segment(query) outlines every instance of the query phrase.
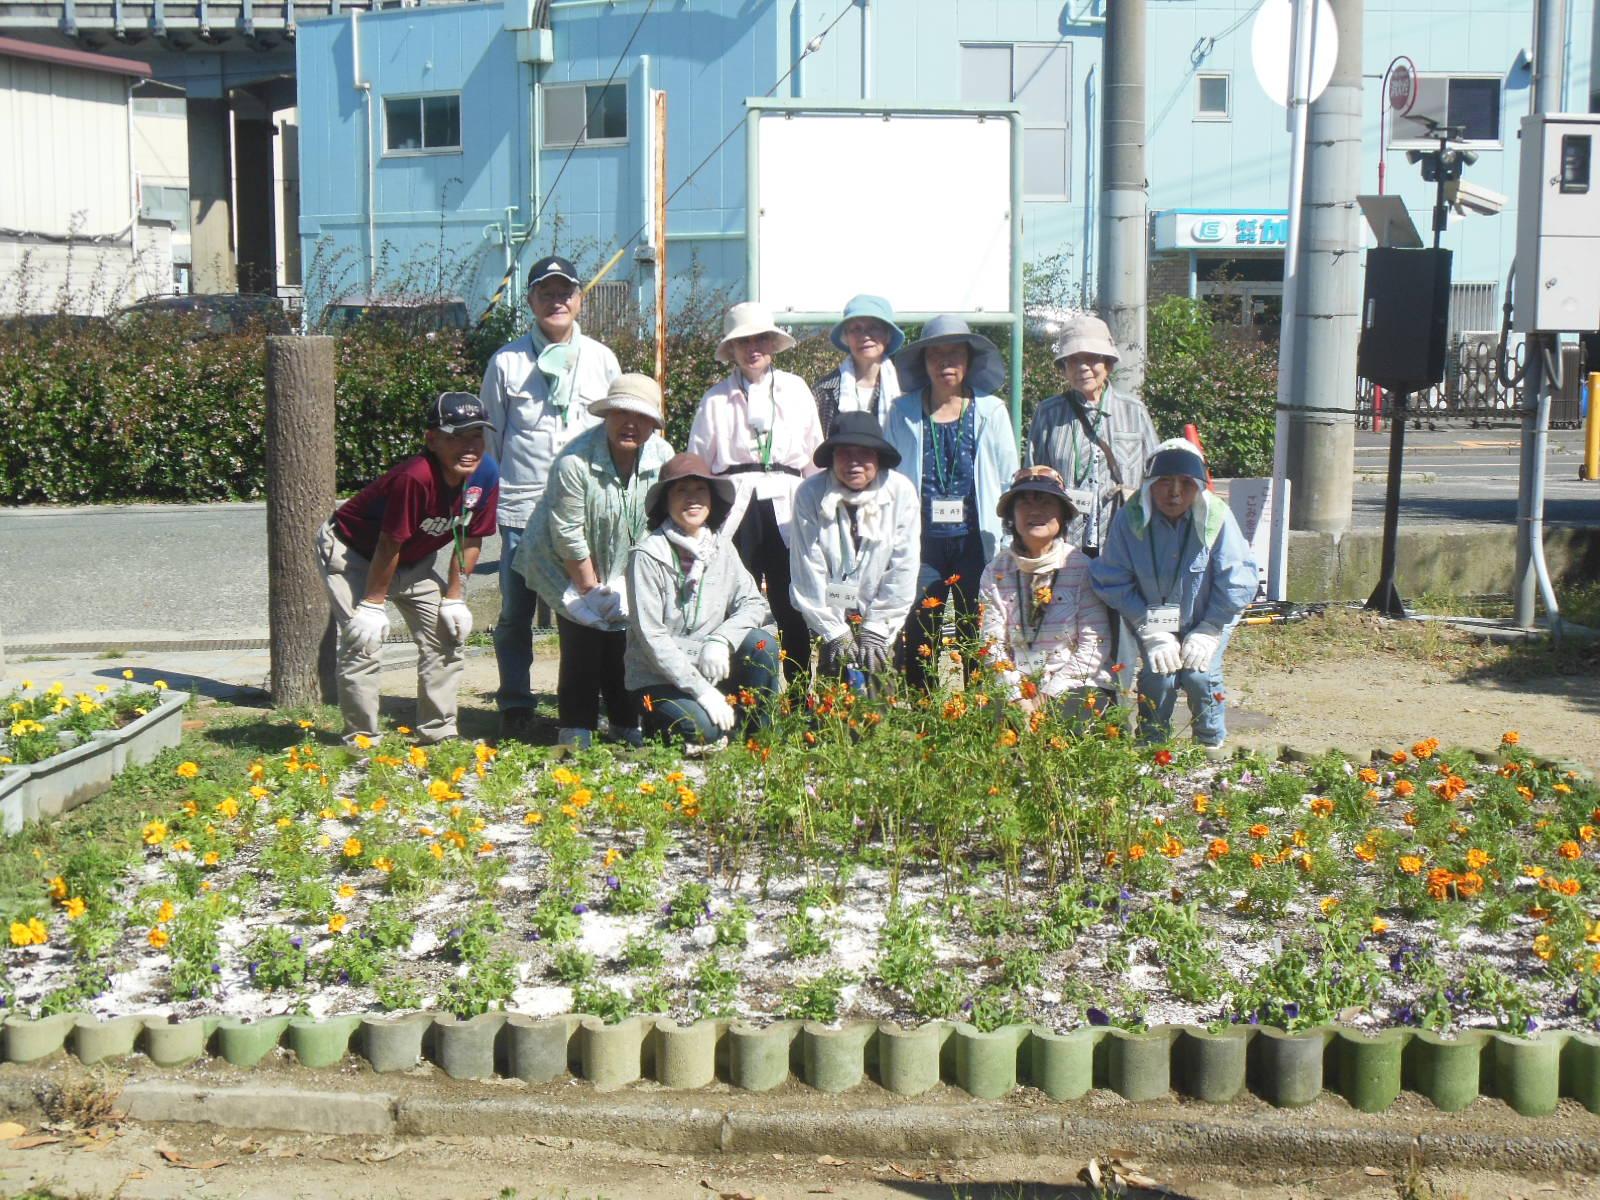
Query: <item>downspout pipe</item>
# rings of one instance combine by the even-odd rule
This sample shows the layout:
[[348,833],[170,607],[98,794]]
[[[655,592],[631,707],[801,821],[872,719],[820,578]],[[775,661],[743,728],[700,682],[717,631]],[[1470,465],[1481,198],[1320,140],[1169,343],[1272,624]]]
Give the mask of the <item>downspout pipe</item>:
[[873,27],[874,23],[870,0],[858,0],[861,12],[861,43],[860,88],[862,101],[873,99]]
[[375,242],[375,152],[373,100],[370,81],[363,78],[359,21],[359,9],[351,8],[352,64],[354,88],[363,94],[365,113],[366,155],[366,172],[364,201],[367,242],[365,299],[372,300],[375,284],[376,247]]

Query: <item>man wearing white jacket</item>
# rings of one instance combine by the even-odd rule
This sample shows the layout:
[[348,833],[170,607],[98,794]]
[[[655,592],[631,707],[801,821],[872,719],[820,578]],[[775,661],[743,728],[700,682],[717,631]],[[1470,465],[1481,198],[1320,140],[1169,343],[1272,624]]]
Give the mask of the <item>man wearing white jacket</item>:
[[816,449],[813,462],[824,471],[804,481],[795,494],[790,545],[791,599],[813,635],[823,640],[818,675],[838,677],[854,666],[870,677],[890,669],[893,641],[904,626],[917,593],[921,538],[921,502],[910,480],[894,469],[900,462],[900,453],[883,437],[878,420],[868,412],[840,413],[832,434]]
[[479,397],[495,429],[488,450],[502,472],[499,516],[501,612],[493,633],[500,682],[496,697],[501,714],[501,736],[526,740],[531,732],[534,700],[531,693],[532,627],[538,598],[511,567],[531,514],[543,493],[554,458],[576,437],[599,422],[588,406],[604,398],[621,369],[612,350],[581,332],[577,320],[584,295],[576,269],[569,260],[554,255],[535,262],[529,273],[527,299],[536,323],[528,333],[497,350],[487,365]]

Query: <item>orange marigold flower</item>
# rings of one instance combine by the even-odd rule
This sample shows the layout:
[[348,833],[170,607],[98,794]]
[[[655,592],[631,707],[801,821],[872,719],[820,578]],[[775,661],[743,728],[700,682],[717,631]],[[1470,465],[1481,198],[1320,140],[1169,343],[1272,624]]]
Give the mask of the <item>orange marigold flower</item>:
[[1325,916],[1330,914],[1340,906],[1340,898],[1331,897],[1325,897],[1318,902],[1318,908]]
[[1033,699],[1037,697],[1038,693],[1038,688],[1035,682],[1030,679],[1023,679],[1019,685],[1019,692],[1022,698],[1027,699]]
[[1429,738],[1414,744],[1411,751],[1417,758],[1426,760],[1432,757],[1433,753],[1437,750],[1439,743],[1436,738]]
[[1106,867],[1115,866],[1120,860],[1120,855],[1118,851],[1114,850],[1108,850],[1104,856],[1103,863]]
[[1418,822],[1418,814],[1414,809],[1405,813],[1402,818],[1403,822],[1408,826],[1415,827]]
[[1463,898],[1472,898],[1481,894],[1484,884],[1482,876],[1475,871],[1469,871],[1458,875],[1454,879],[1458,894]]
[[1258,853],[1252,853],[1250,857],[1250,865],[1253,870],[1260,870],[1264,868],[1266,860],[1262,854]]
[[1397,867],[1404,873],[1411,875],[1416,875],[1422,870],[1423,862],[1420,857],[1413,855],[1403,855],[1398,858]]
[[1143,844],[1135,843],[1129,847],[1128,856],[1131,861],[1138,861],[1145,857],[1146,853],[1146,848]]
[[1217,838],[1209,842],[1206,856],[1208,860],[1216,860],[1229,854],[1231,850],[1228,843],[1225,839]]
[[1318,818],[1326,818],[1334,812],[1334,802],[1326,797],[1316,797],[1311,800],[1309,805],[1311,813]]
[[1557,851],[1560,857],[1570,860],[1578,859],[1582,853],[1581,846],[1575,841],[1569,840],[1561,843]]
[[1397,750],[1391,757],[1391,761],[1396,765],[1402,765],[1408,761],[1408,756],[1404,750]]
[[166,931],[158,927],[150,930],[147,935],[148,944],[154,949],[162,949],[168,944],[170,937]]
[[1355,846],[1353,850],[1354,855],[1362,862],[1370,863],[1374,861],[1376,856],[1376,849],[1368,842],[1363,841]]
[[1450,774],[1443,780],[1434,785],[1434,789],[1441,798],[1447,801],[1453,801],[1467,789],[1469,783],[1463,778],[1454,774]]
[[1429,871],[1426,881],[1426,886],[1429,896],[1436,900],[1445,900],[1449,898],[1451,889],[1457,880],[1455,874],[1443,868],[1435,868]]
[[1183,852],[1184,846],[1176,837],[1168,836],[1164,841],[1161,847],[1161,853],[1168,858],[1178,858]]
[[1105,734],[1108,739],[1112,740],[1116,740],[1120,739],[1120,727],[1114,724],[1108,724],[1105,729]]
[[1413,795],[1416,790],[1415,785],[1410,780],[1399,780],[1394,786],[1394,790],[1396,795],[1402,798],[1407,798]]
[[1006,747],[1012,747],[1018,744],[1019,739],[1015,730],[1007,728],[1000,733],[998,741],[1000,745]]
[[1577,896],[1582,890],[1582,883],[1576,877],[1569,877],[1564,879],[1557,885],[1557,889],[1563,896],[1572,897]]
[[1468,850],[1466,856],[1466,863],[1469,868],[1475,870],[1480,869],[1492,861],[1492,857],[1479,848],[1473,847]]
[[1594,841],[1596,836],[1596,828],[1594,825],[1586,824],[1581,826],[1578,832],[1580,840],[1587,844]]
[[1173,755],[1169,750],[1163,749],[1157,751],[1154,756],[1155,763],[1159,766],[1165,766],[1170,765],[1173,760]]
[[1362,782],[1370,785],[1378,782],[1380,778],[1377,771],[1369,767],[1361,769],[1358,773],[1358,777]]
[[1249,836],[1258,840],[1266,838],[1270,835],[1270,827],[1264,824],[1258,823],[1250,827],[1248,831]]
[[1508,730],[1502,734],[1501,741],[1503,745],[1517,745],[1520,741],[1520,734],[1514,730]]

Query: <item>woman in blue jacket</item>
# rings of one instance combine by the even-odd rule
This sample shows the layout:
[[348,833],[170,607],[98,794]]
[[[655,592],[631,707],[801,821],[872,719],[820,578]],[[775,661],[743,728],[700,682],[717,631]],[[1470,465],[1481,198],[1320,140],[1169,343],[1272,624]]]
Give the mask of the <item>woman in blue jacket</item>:
[[1195,446],[1181,438],[1162,442],[1148,464],[1139,494],[1116,514],[1100,554],[1091,564],[1091,580],[1100,597],[1134,629],[1143,661],[1138,676],[1140,738],[1153,742],[1167,741],[1178,688],[1187,696],[1195,740],[1207,747],[1221,747],[1226,735],[1222,658],[1232,628],[1257,591],[1258,572],[1249,547],[1227,505],[1207,489],[1206,461]]
[[958,635],[967,640],[976,635],[976,608],[980,578],[1003,536],[996,506],[1019,466],[1017,445],[1007,406],[992,393],[1005,382],[1006,368],[995,345],[953,316],[939,316],[927,323],[920,338],[897,353],[893,361],[904,393],[894,401],[885,435],[902,458],[898,468],[917,488],[922,508],[919,596],[906,627],[906,670],[911,684],[927,688],[937,677],[937,654],[946,606],[955,613]]

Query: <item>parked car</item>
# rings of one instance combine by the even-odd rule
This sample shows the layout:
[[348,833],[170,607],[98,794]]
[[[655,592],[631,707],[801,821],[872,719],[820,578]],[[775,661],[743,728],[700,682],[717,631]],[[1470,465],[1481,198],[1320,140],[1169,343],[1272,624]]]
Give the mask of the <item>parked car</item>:
[[280,334],[296,332],[297,325],[279,298],[262,294],[191,294],[150,296],[119,310],[111,320],[119,326],[144,318],[169,316],[192,318],[196,336],[219,336],[241,332],[250,327],[264,325],[269,333]]
[[458,297],[376,297],[352,296],[331,303],[322,310],[319,325],[327,333],[337,333],[363,323],[393,325],[411,332],[431,332],[449,329],[464,330],[471,326],[472,320],[465,301]]

